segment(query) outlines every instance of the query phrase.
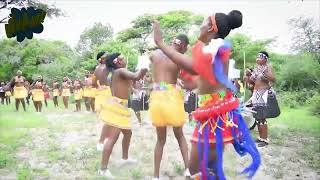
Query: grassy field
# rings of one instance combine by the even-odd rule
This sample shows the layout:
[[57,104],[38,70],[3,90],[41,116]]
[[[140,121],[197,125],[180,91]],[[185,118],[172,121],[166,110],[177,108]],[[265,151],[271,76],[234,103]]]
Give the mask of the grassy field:
[[[44,108],[42,113],[36,113],[33,106],[29,106],[27,112],[15,112],[13,102],[10,106],[0,105],[0,179],[102,179],[96,174],[100,165],[101,153],[94,150],[100,131],[101,123],[93,113],[73,113],[74,104],[69,105],[71,110],[65,110],[61,107],[57,109],[53,107],[51,100],[48,108]],[[307,107],[302,107],[298,109],[290,109],[282,106],[282,115],[278,118],[269,120],[269,135],[272,143],[266,148],[259,149],[263,158],[262,166],[254,179],[319,179],[320,169],[320,118],[311,115]],[[137,165],[121,168],[117,165],[117,161],[121,156],[121,140],[117,142],[111,158],[110,167],[114,174],[120,179],[151,179],[153,170],[153,150],[156,138],[153,127],[148,123],[139,128],[134,118],[133,121],[133,137],[129,154],[140,161]],[[181,179],[183,170],[182,159],[172,132],[168,130],[168,137],[163,159],[161,172],[163,179]],[[231,147],[226,147],[225,158],[225,171],[229,179],[245,179],[237,174],[250,159],[246,158],[242,159],[236,156]],[[184,129],[187,139],[190,139],[193,128],[187,125]],[[148,119],[145,112],[145,119]],[[252,131],[255,136],[256,131]]]

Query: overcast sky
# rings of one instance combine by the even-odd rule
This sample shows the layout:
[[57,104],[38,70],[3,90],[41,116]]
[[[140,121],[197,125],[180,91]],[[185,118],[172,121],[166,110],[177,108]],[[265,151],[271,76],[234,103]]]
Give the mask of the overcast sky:
[[[290,32],[290,28],[286,22],[291,18],[301,16],[313,17],[318,22],[320,22],[320,5],[319,1],[305,0],[270,0],[266,1],[256,0],[249,0],[245,1],[237,0],[222,0],[224,1],[213,0],[123,0],[49,0],[65,12],[66,16],[52,19],[46,18],[44,24],[44,30],[41,34],[37,34],[33,37],[54,40],[61,40],[66,42],[70,45],[74,47],[78,41],[81,33],[86,27],[91,26],[96,22],[106,23],[110,23],[116,33],[117,32],[130,26],[130,22],[136,17],[145,13],[162,13],[173,10],[187,10],[199,14],[207,15],[216,12],[220,12],[227,13],[234,9],[240,10],[243,14],[243,25],[231,33],[239,32],[244,33],[255,39],[276,38],[277,42],[271,47],[272,50],[281,53],[287,53],[289,49],[291,36]],[[0,24],[0,37],[5,38],[4,24]],[[5,12],[0,12],[1,18]]]

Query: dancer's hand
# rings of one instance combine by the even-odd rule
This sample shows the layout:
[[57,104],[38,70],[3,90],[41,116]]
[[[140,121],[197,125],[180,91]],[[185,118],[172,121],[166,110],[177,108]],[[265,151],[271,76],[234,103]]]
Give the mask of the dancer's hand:
[[139,71],[143,74],[143,76],[147,73],[148,69],[147,68],[143,68]]
[[138,80],[142,79],[144,77],[148,70],[147,68],[142,68],[142,70],[141,68],[139,72],[139,76]]
[[161,31],[159,22],[156,20],[154,20],[153,23],[154,39],[155,44],[158,46],[160,46],[163,42],[162,33]]

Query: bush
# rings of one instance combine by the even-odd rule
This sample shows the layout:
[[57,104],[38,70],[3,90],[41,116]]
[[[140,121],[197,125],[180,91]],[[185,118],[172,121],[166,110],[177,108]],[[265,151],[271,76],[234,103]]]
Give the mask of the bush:
[[295,108],[299,106],[307,104],[311,104],[310,99],[316,95],[318,93],[314,90],[307,89],[303,89],[299,91],[284,91],[279,93],[279,97],[278,99],[282,105],[283,105],[287,106],[291,108]]
[[308,54],[304,54],[306,55],[300,55],[292,57],[294,58],[289,58],[285,63],[281,65],[280,70],[281,71],[277,73],[277,81],[276,86],[279,86],[282,90],[286,91],[290,91],[295,90],[297,91],[305,89],[303,88],[310,89],[314,89],[319,88],[320,84],[320,64]]
[[320,116],[320,93],[316,93],[309,101],[311,105],[311,109],[314,115],[316,115]]

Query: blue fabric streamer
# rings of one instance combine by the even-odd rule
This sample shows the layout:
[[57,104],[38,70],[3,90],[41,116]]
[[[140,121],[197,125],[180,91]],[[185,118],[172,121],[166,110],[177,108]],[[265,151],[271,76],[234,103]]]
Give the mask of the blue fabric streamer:
[[224,45],[221,47],[219,47],[219,49],[216,55],[214,56],[212,56],[212,69],[214,70],[213,75],[216,77],[217,81],[224,85],[228,88],[234,93],[235,93],[238,91],[237,89],[231,81],[229,80],[227,75],[225,75],[224,70],[224,66],[222,60],[219,55],[219,50],[224,48],[229,49],[231,48],[231,43],[227,41],[224,41]]
[[[201,170],[202,167],[202,156],[203,158],[202,150],[202,146],[201,139],[202,135],[198,130],[198,142],[197,147],[198,145],[199,160],[199,166]],[[201,127],[201,123],[199,122],[198,122],[197,126],[198,124],[198,129],[202,128]]]
[[209,145],[209,124],[207,124],[206,126],[205,124],[204,133],[204,148],[203,153],[204,159],[203,159],[205,166],[203,167],[202,165],[202,168],[205,168],[203,172],[205,173],[202,175],[208,177],[208,160],[210,148]]
[[[251,179],[254,175],[259,167],[261,163],[261,159],[259,151],[258,151],[254,142],[251,137],[249,129],[248,129],[244,120],[240,113],[239,109],[233,113],[235,118],[237,119],[238,129],[241,134],[240,135],[239,139],[237,138],[234,139],[234,144],[233,142],[234,147],[238,154],[242,156],[246,154],[246,153],[250,154],[250,155],[252,159],[252,163],[240,173],[245,174],[246,174],[249,179]],[[233,136],[236,136],[234,130]]]
[[[216,128],[215,132],[216,134],[216,155],[217,160],[216,164],[217,174],[219,180],[225,180],[226,178],[223,171],[223,164],[222,166],[223,160],[223,141],[222,130],[220,128]],[[218,126],[222,127],[222,121],[219,116],[218,120],[217,125],[218,123]]]

